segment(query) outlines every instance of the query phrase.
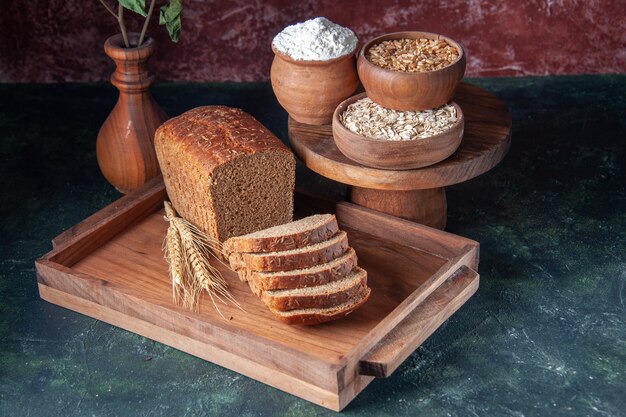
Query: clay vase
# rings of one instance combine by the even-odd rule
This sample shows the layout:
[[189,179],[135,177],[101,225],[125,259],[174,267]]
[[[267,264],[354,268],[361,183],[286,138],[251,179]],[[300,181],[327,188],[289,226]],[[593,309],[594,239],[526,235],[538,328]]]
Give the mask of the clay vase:
[[[125,48],[121,34],[107,38],[104,47],[105,53],[116,62],[116,69],[111,78],[111,83],[119,89],[119,98],[114,108],[102,126],[97,137],[96,150],[98,164],[105,178],[122,193],[129,193],[160,173],[153,145],[155,131],[168,117],[154,100],[149,89],[155,78],[148,73],[148,60],[154,51],[156,43],[150,37],[139,47]],[[129,40],[131,45],[138,43],[139,34],[129,33]]]
[[356,67],[356,60],[354,54],[347,55],[326,61],[301,61],[295,60],[273,48],[275,55],[271,68],[270,77],[273,90],[279,102],[292,118],[301,123],[313,125],[323,125],[330,124],[336,107],[355,92],[359,83]]

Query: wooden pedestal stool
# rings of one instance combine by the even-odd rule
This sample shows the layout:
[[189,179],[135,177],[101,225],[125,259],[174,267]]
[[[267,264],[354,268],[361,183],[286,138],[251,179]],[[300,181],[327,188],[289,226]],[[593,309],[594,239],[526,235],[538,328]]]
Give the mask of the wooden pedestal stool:
[[289,118],[288,130],[290,142],[295,152],[305,165],[320,175],[351,186],[349,198],[353,203],[443,230],[446,224],[447,206],[445,187],[471,179],[488,171],[501,161],[509,149],[511,140],[511,115],[505,104],[493,95],[477,86],[461,83],[454,98],[463,111],[465,118],[465,130],[461,145],[451,157],[432,166],[408,170],[387,170],[365,167],[344,156],[335,145],[330,125],[320,126],[305,125]]

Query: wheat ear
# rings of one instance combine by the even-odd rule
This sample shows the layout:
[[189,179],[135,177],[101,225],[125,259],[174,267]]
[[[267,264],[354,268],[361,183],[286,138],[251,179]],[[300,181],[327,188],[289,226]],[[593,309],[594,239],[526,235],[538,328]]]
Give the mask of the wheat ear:
[[184,265],[182,255],[182,244],[180,235],[175,227],[168,227],[167,233],[164,244],[165,257],[169,266],[169,271],[172,282],[173,298],[177,303],[181,300],[182,294],[181,294],[183,287],[184,289],[183,281],[186,277],[184,269]]
[[[225,318],[217,306],[216,299],[225,304],[228,300],[240,308],[239,304],[229,292],[227,283],[219,271],[210,263],[210,259],[215,259],[223,263],[215,254],[221,251],[221,243],[200,230],[192,224],[177,216],[174,210],[169,202],[165,202],[166,219],[169,223],[168,232],[166,238],[166,254],[176,251],[180,256],[167,255],[170,266],[174,296],[176,302],[191,310],[197,310],[200,296],[203,291],[207,291],[215,308],[221,316]],[[179,258],[182,262],[173,267],[172,260],[176,263]]]

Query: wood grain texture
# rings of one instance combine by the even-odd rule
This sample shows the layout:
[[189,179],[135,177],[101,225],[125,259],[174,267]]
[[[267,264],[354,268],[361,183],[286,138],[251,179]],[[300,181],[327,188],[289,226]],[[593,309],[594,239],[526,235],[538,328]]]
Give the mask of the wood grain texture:
[[[441,35],[427,32],[411,31],[407,32],[396,32],[377,37],[368,41],[361,50],[358,56],[357,66],[359,77],[369,97],[375,102],[387,108],[399,110],[422,110],[436,108],[450,101],[454,94],[456,87],[463,77],[466,65],[466,56],[464,50],[458,42]],[[426,72],[405,72],[388,70],[373,64],[366,57],[366,53],[371,47],[388,40],[403,39],[443,39],[459,51],[459,57],[453,64],[438,70]]]
[[[156,130],[168,117],[152,97],[149,89],[154,79],[148,72],[148,60],[156,48],[154,40],[149,38],[138,48],[124,48],[120,34],[109,38],[105,43],[105,53],[116,62],[116,70],[111,77],[111,82],[120,92],[118,102],[100,129],[96,144],[96,150],[98,163],[105,178],[121,192],[127,193],[138,188],[150,179],[159,174],[159,168],[153,145],[154,134]],[[131,42],[137,43],[139,34],[128,34]]]
[[449,129],[441,133],[426,138],[415,140],[385,140],[369,138],[352,132],[346,128],[339,118],[349,105],[367,96],[365,92],[349,98],[341,103],[335,110],[332,121],[332,132],[335,144],[340,151],[346,156],[357,163],[373,168],[393,170],[403,170],[420,168],[432,165],[444,160],[454,153],[461,143],[464,127],[464,119],[462,110],[455,102],[451,103],[456,109],[458,119]]
[[447,203],[445,191],[443,187],[429,189],[402,191],[379,190],[357,187],[350,187],[350,201],[359,205],[432,227],[442,230],[445,229],[447,218]]
[[356,70],[356,60],[353,54],[325,61],[297,61],[273,48],[275,55],[270,72],[270,77],[273,90],[281,106],[297,121],[312,125],[322,125],[331,123],[334,110],[341,102],[352,95],[357,88],[359,82]]
[[359,363],[359,373],[363,375],[369,375],[377,377],[389,377],[414,350],[419,346],[444,322],[455,312],[477,291],[479,284],[479,275],[474,271],[466,266],[462,266],[431,294],[409,315],[384,337]]
[[223,320],[211,305],[207,295],[202,296],[199,312],[190,312],[172,303],[171,288],[161,247],[167,225],[159,208],[164,195],[162,183],[158,183],[144,188],[123,201],[120,213],[107,208],[104,214],[91,218],[72,235],[66,234],[52,251],[36,262],[40,292],[43,298],[60,305],[141,334],[227,367],[334,410],[341,409],[368,385],[373,377],[359,374],[359,363],[390,331],[407,317],[461,266],[475,267],[478,256],[478,243],[347,203],[338,203],[336,213],[340,226],[346,230],[359,258],[359,264],[367,270],[372,296],[363,307],[342,320],[314,327],[290,326],[277,322],[263,304],[232,271],[220,264],[216,264],[229,283],[230,290],[243,307],[243,311],[231,305],[221,305],[220,310],[228,320]]
[[162,178],[158,176],[133,193],[129,198],[123,197],[85,220],[62,233],[53,240],[54,249],[46,255],[51,260],[69,267],[86,256],[119,233],[125,230],[137,222],[145,218],[145,213],[154,211],[163,206],[163,200],[166,194]]
[[365,167],[351,160],[341,153],[334,143],[331,126],[311,126],[302,124],[292,119],[289,120],[289,137],[292,147],[301,160],[311,169],[321,175],[342,183],[367,188],[389,190],[409,190],[442,187],[469,180],[489,170],[499,163],[508,151],[511,141],[511,115],[505,104],[495,96],[479,87],[461,82],[453,99],[462,109],[465,119],[465,127],[463,139],[457,151],[447,159],[429,167],[411,170],[393,171]]
[[[101,222],[108,221],[110,229],[110,223],[114,218],[121,217],[128,210],[133,208],[138,204],[155,204],[160,206],[162,201],[165,196],[165,187],[162,176],[160,175],[150,180],[134,193],[126,195],[122,197],[75,225],[64,231],[52,240],[53,249],[76,237],[92,231],[96,232],[101,224]],[[153,198],[145,199],[141,197],[142,193]]]
[[460,261],[459,265],[467,265],[471,268],[477,270],[479,258],[479,243],[469,239],[396,217],[392,215],[382,213],[347,202],[339,202],[336,206],[336,216],[342,219],[342,224],[346,227],[358,228],[361,232],[382,238],[386,236],[393,236],[395,241],[402,242],[406,246],[418,248],[439,258]]

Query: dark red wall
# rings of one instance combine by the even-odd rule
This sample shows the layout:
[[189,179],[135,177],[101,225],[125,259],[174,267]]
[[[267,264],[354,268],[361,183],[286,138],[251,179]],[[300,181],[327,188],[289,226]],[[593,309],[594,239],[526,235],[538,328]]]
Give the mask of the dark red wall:
[[[178,45],[168,41],[163,27],[151,27],[160,48],[151,63],[158,79],[173,81],[242,81],[267,80],[272,57],[270,46],[273,36],[287,25],[322,15],[355,31],[361,41],[386,32],[405,30],[425,30],[445,34],[461,42],[468,52],[468,76],[495,76],[626,72],[626,3],[622,0],[546,0],[492,1],[482,0],[416,1],[402,0],[392,1],[302,0],[212,1],[186,0],[182,37]],[[103,41],[117,30],[116,23],[97,0],[3,0],[0,15],[0,82],[33,82],[98,81],[107,80],[113,65],[102,52]],[[130,21],[129,26],[138,28],[138,21]]]

